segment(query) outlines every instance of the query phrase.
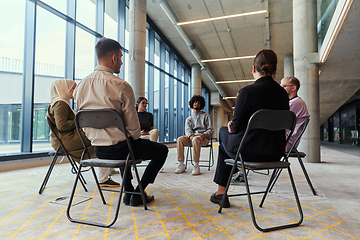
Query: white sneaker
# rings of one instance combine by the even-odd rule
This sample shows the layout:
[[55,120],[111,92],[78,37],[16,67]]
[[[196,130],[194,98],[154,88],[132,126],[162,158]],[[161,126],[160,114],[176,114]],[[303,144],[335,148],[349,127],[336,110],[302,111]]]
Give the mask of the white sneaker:
[[185,164],[184,163],[180,163],[177,168],[175,172],[175,174],[178,174],[186,172],[185,171]]
[[194,166],[192,173],[192,175],[199,175],[200,173],[200,166]]

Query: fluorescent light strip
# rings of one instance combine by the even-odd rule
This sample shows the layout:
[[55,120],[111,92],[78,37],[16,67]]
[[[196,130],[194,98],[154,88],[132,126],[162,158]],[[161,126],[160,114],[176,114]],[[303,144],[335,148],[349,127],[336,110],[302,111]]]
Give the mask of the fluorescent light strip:
[[232,83],[247,82],[252,82],[257,80],[233,80],[231,81],[217,81],[216,84],[225,84]]
[[326,60],[334,43],[337,36],[340,30],[348,12],[353,1],[354,0],[349,0],[345,3],[339,18],[337,22],[330,38],[320,62],[324,63]]
[[252,12],[244,13],[237,14],[224,16],[218,17],[209,18],[198,20],[191,21],[185,22],[180,22],[176,24],[178,25],[185,25],[190,24],[203,22],[212,21],[223,19],[238,17],[253,15],[258,14],[265,13],[268,11],[266,10],[259,10],[261,11],[256,11]]
[[242,59],[246,59],[255,58],[255,55],[251,56],[237,57],[228,58],[214,59],[202,60],[200,61],[205,63],[206,62],[224,61],[237,60]]
[[224,100],[229,99],[236,99],[236,97],[223,97]]

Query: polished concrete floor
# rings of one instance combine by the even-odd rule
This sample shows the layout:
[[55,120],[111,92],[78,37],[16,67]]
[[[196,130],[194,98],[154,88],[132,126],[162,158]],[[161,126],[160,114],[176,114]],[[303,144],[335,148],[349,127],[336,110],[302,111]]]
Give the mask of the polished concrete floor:
[[[0,239],[202,239],[347,239],[358,239],[360,235],[360,219],[359,215],[360,205],[360,148],[331,144],[322,144],[321,151],[322,163],[304,163],[318,195],[312,194],[296,159],[291,159],[291,164],[304,214],[304,220],[300,227],[266,233],[257,230],[252,223],[248,203],[245,197],[230,198],[231,207],[218,214],[218,206],[209,201],[209,197],[216,189],[216,185],[212,182],[215,166],[209,171],[202,167],[200,176],[191,176],[191,165],[186,173],[174,175],[177,164],[175,147],[170,149],[169,156],[163,172],[158,175],[156,182],[147,188],[147,193],[155,195],[155,201],[148,204],[148,211],[141,207],[132,207],[121,205],[119,218],[111,228],[103,228],[68,222],[66,215],[66,208],[74,178],[68,163],[56,165],[45,191],[40,195],[38,191],[48,167],[41,167],[4,172],[0,173]],[[261,226],[269,226],[297,221],[298,214],[286,171],[284,171],[272,192],[268,196],[263,208],[257,208],[261,196],[254,196],[253,201],[256,208],[256,216]],[[108,223],[114,214],[118,194],[113,192],[104,192],[108,205],[102,204],[91,174],[84,173],[89,191],[85,192],[80,186],[77,190],[77,196],[71,212],[73,217]],[[249,181],[253,190],[262,189],[269,176],[249,173]],[[231,185],[231,192],[244,191],[244,183]],[[202,149],[202,157],[208,157],[208,149]],[[120,182],[120,176],[115,174],[114,179]],[[6,167],[4,163],[0,163],[0,168]],[[215,161],[217,154],[217,149],[215,149]]]

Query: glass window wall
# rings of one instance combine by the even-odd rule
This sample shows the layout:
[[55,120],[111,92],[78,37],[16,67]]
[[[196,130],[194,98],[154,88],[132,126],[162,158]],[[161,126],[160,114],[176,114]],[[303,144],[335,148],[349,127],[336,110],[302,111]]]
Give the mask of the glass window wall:
[[[94,47],[96,40],[104,36],[122,41],[124,49],[123,65],[121,71],[126,81],[128,78],[129,50],[129,17],[128,0],[104,0],[104,13],[97,12],[96,4],[103,1],[85,0],[62,1],[48,0],[37,1],[29,0],[13,0],[11,1],[2,1],[0,7],[0,22],[8,22],[12,24],[1,24],[0,29],[2,33],[0,37],[0,87],[6,89],[0,97],[0,155],[24,151],[41,152],[45,154],[51,147],[49,143],[49,129],[46,122],[45,116],[50,100],[50,87],[53,81],[63,78],[73,79],[79,81],[92,72],[96,64],[95,60]],[[189,92],[190,68],[187,63],[180,60],[181,56],[171,46],[164,35],[153,27],[150,20],[147,31],[146,56],[145,95],[149,101],[149,111],[153,111],[155,127],[159,129],[159,121],[164,125],[160,141],[176,141],[178,136],[183,135],[184,121],[188,115],[185,107],[188,101]],[[25,79],[27,92],[23,94],[23,83]],[[45,3],[54,9],[42,8]],[[34,39],[35,45],[29,44],[30,39]],[[24,117],[24,124],[23,130],[21,124]],[[103,21],[104,26],[98,26]],[[23,60],[25,51],[26,61]],[[25,16],[27,25],[25,30]],[[182,119],[177,119],[178,114]]]
[[95,1],[87,0],[77,0],[76,15],[76,20],[78,21],[89,28],[95,30],[96,16],[96,8]]
[[42,0],[42,2],[43,2],[57,10],[65,14],[66,14],[67,6],[67,1],[63,0]]
[[50,102],[50,89],[52,82],[65,77],[65,40],[66,22],[62,19],[47,11],[40,7],[37,7],[36,47],[35,48],[35,77],[34,98],[33,121],[33,151],[43,151],[52,149],[49,143],[49,128],[45,117],[46,117],[47,108]]
[[118,1],[116,0],[106,0],[105,3],[104,25],[104,36],[108,38],[111,38],[117,40],[118,38]]
[[75,79],[80,80],[82,79],[91,73],[94,69],[95,65],[95,61],[94,46],[96,42],[95,36],[92,35],[82,29],[78,27],[76,29],[75,58]]
[[4,90],[0,95],[0,154],[16,153],[20,153],[21,127],[22,99],[23,77],[24,35],[25,11],[25,6],[26,2],[23,0],[14,0],[10,1],[1,1],[0,8],[0,33],[0,88]]

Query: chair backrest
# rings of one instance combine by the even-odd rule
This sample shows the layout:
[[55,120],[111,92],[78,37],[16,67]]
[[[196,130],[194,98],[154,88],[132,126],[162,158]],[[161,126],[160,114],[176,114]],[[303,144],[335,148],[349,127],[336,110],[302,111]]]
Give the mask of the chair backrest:
[[119,128],[125,135],[131,158],[134,160],[134,156],[130,141],[128,137],[128,133],[125,127],[124,128],[123,120],[120,114],[116,110],[112,109],[87,109],[85,110],[81,110],[76,114],[75,119],[75,124],[81,139],[86,152],[89,159],[90,156],[88,151],[84,140],[80,130],[85,127],[93,128],[98,129],[103,129],[113,127]]
[[300,134],[296,139],[291,147],[289,151],[290,153],[296,150],[297,151],[296,147],[295,147],[300,140],[302,136],[305,131],[308,124],[310,120],[310,118],[309,118],[301,125],[300,130],[301,128],[301,132]]
[[63,151],[67,154],[68,154],[62,142],[59,137],[54,130],[55,129],[55,125],[50,119],[48,116],[46,116],[47,122],[49,126],[50,130],[56,138],[58,141],[61,147],[62,151]]
[[[291,131],[287,139],[286,140],[285,144],[286,145],[292,134],[294,130],[296,123],[296,115],[292,111],[284,110],[280,110],[262,109],[255,112],[250,118],[248,122],[247,128],[244,134],[238,150],[238,154],[239,154],[247,136],[251,130],[257,129],[261,129],[273,131],[286,130],[286,129]],[[285,150],[285,145],[283,149]],[[285,132],[284,135],[285,137]]]

